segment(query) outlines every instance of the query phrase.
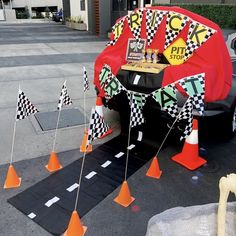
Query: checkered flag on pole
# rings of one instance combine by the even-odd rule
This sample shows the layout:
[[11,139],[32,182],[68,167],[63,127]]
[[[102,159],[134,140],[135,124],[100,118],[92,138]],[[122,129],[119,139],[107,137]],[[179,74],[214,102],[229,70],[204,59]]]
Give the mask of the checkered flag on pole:
[[143,94],[135,93],[136,92],[127,91],[127,95],[129,99],[130,103],[131,110],[130,119],[130,126],[133,127],[138,126],[136,125],[141,125],[145,120],[143,116],[142,109],[143,111],[143,106],[144,106],[146,102],[146,98],[147,96]]
[[116,43],[123,31],[124,25],[124,20],[127,18],[125,17],[124,17],[112,27],[112,32],[114,36],[114,39],[110,41],[107,45],[108,46],[112,46]]
[[66,105],[71,105],[72,103],[72,101],[68,94],[67,88],[66,85],[66,81],[65,81],[62,87],[58,104],[57,109],[60,110],[62,109],[63,104]]
[[[127,16],[129,26],[130,26],[131,31],[137,41],[139,42],[140,38],[141,28],[143,13],[143,9],[138,9],[140,10],[132,12],[128,17]],[[133,15],[137,15],[138,18],[136,22],[135,23],[134,25],[132,21],[132,19],[131,21]]]
[[16,114],[16,121],[21,120],[28,116],[37,112],[39,111],[36,108],[30,101],[23,92],[19,88],[18,97],[17,107]]
[[205,73],[200,73],[202,74],[198,74],[184,78],[183,79],[179,81],[179,83],[184,90],[185,90],[187,94],[193,98],[193,107],[198,111],[200,115],[203,115],[204,113],[204,106],[205,88]]
[[104,121],[104,118],[99,115],[97,111],[93,108],[92,109],[90,119],[90,121],[88,133],[88,137],[87,146],[89,143],[90,145],[92,141],[100,137],[106,133],[109,129],[109,128],[108,124]]
[[191,134],[192,130],[193,113],[193,102],[191,97],[188,97],[188,98],[185,104],[180,112],[178,119],[179,120],[185,120],[187,123],[184,131],[183,134],[180,139],[181,140],[185,139],[185,138]]
[[[193,53],[193,52],[206,42],[206,41],[217,31],[213,29],[201,24],[197,22],[193,21],[190,25],[186,43],[186,47],[184,59],[186,61]],[[194,36],[194,32],[197,30],[199,30],[200,34],[206,33],[205,34],[205,36],[203,38]]]
[[[169,12],[168,16],[167,17],[166,24],[166,28],[165,43],[164,48],[166,49],[173,41],[179,34],[186,25],[189,19],[187,16],[180,14],[178,14],[174,12]],[[179,28],[178,28],[172,29],[174,28],[170,27],[170,23],[173,16],[173,15],[178,16],[181,20],[181,24]]]
[[85,67],[83,67],[83,78],[84,92],[88,90],[89,90],[89,84],[88,79],[87,72]]
[[155,35],[164,17],[167,13],[167,11],[163,11],[155,10],[148,9],[146,12],[146,31],[148,46],[150,46]]

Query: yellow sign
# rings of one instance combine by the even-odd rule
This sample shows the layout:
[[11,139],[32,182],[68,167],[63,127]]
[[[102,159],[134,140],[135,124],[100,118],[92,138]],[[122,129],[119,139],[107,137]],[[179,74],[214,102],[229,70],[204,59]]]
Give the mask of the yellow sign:
[[167,29],[170,30],[178,32],[183,28],[183,24],[185,16],[181,14],[177,14],[173,12],[171,13],[170,13],[168,17],[169,19],[168,23],[167,24]]
[[184,61],[184,57],[186,48],[186,44],[184,40],[181,38],[180,38],[177,40],[166,49],[163,53],[164,55],[171,65],[179,65],[183,63]]
[[206,27],[197,23],[198,24],[195,24],[189,37],[189,39],[195,43],[197,45],[201,45],[205,38],[208,31]]
[[119,38],[122,33],[123,29],[123,21],[118,22],[114,27],[113,30],[114,34],[114,38],[117,39]]
[[141,17],[142,17],[140,12],[132,12],[134,13],[130,14],[130,25],[131,29],[135,29],[140,27],[141,25]]

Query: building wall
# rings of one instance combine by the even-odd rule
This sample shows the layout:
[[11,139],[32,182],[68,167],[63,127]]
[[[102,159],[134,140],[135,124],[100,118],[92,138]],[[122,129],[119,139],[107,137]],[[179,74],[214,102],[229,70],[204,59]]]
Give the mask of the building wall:
[[70,0],[70,11],[71,17],[78,17],[80,16],[86,24],[87,26],[87,30],[88,28],[88,0],[85,0],[85,10],[83,11],[81,10],[80,1],[81,0]]
[[62,0],[13,0],[12,2],[13,8],[24,8],[26,6],[30,7],[28,8],[35,7],[44,7],[49,6],[47,7],[54,6],[58,6],[58,9],[62,8]]
[[106,35],[108,31],[111,27],[111,1],[109,0],[102,1],[100,0],[99,10],[100,14],[100,35]]

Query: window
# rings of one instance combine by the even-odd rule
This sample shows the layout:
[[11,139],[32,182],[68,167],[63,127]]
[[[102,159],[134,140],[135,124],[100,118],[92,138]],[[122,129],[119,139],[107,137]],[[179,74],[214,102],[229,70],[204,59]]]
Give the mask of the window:
[[85,0],[80,0],[80,9],[81,11],[85,11]]
[[126,0],[113,0],[112,3],[112,7],[113,11],[125,11],[126,9]]

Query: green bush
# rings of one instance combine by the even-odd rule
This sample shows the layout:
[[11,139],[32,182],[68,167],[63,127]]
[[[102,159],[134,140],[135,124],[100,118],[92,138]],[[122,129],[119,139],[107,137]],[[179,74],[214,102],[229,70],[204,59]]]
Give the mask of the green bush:
[[[236,5],[214,5],[198,4],[200,5],[192,4],[176,4],[174,5],[188,10],[209,19],[217,24],[222,28],[231,28],[236,29]],[[153,4],[156,5],[161,5],[159,4]]]

